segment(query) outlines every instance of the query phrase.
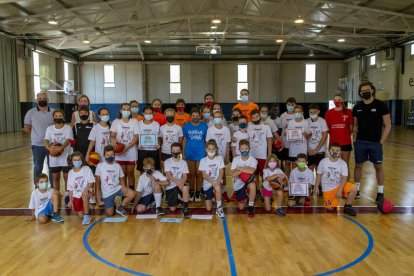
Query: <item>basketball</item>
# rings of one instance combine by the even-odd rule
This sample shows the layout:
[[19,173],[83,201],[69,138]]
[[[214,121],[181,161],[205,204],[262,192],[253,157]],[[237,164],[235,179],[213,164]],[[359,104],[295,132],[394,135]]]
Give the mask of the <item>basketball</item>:
[[271,187],[276,190],[278,190],[282,189],[288,185],[288,180],[286,176],[280,176],[274,179],[275,180],[269,181],[270,188]]
[[380,212],[384,214],[388,214],[392,212],[394,207],[393,201],[386,199],[383,200],[385,201],[378,203],[377,207]]
[[275,140],[273,144],[273,148],[278,151],[280,151],[283,147],[283,145],[280,139],[276,139],[278,140]]
[[[55,147],[59,147],[63,145],[57,142],[54,142],[49,145],[54,148]],[[62,153],[60,152],[56,154],[48,153],[51,155],[49,156],[56,157],[57,157],[61,155]]]
[[97,166],[95,165],[99,164],[100,160],[100,155],[98,153],[94,152],[90,152],[89,156],[89,160],[88,164],[91,166]]
[[252,182],[254,180],[255,176],[254,174],[250,174],[242,172],[239,176],[242,181],[247,184]]
[[125,145],[119,142],[116,142],[115,147],[115,153],[120,153],[124,151],[125,147]]

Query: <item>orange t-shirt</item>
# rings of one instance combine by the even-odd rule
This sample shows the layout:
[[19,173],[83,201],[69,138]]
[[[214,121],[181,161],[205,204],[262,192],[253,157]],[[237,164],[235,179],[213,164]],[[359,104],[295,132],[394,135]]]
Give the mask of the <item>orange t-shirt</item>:
[[183,127],[184,124],[191,121],[191,118],[189,114],[187,113],[185,113],[181,114],[177,113],[175,114],[175,118],[174,122],[182,127]]
[[155,113],[157,114],[153,114],[153,120],[159,123],[160,127],[161,126],[165,124],[166,124],[166,118],[164,114],[160,113]]
[[233,109],[237,108],[241,110],[242,114],[242,115],[246,117],[248,122],[251,122],[250,113],[253,110],[259,110],[259,109],[258,105],[250,101],[248,105],[243,105],[240,103],[236,104],[233,108]]
[[141,121],[145,118],[141,115],[138,115],[134,118],[138,121]]

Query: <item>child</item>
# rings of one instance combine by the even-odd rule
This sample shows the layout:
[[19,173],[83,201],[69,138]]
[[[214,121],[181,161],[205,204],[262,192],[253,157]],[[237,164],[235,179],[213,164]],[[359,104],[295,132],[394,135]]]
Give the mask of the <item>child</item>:
[[151,204],[155,201],[157,215],[164,215],[165,213],[164,209],[161,206],[162,194],[162,190],[161,185],[167,185],[170,183],[165,176],[160,172],[154,169],[154,159],[150,157],[146,157],[143,161],[143,167],[144,171],[141,175],[138,182],[136,192],[133,210],[137,205],[136,209],[139,214],[150,208]]
[[[106,215],[111,217],[115,212],[123,216],[129,216],[124,206],[127,206],[130,201],[134,199],[135,193],[134,191],[126,187],[124,175],[121,165],[115,162],[115,148],[111,145],[109,145],[104,148],[104,152],[105,162],[99,163],[97,166],[95,174],[96,178],[96,183],[100,186],[104,203]],[[120,205],[117,208],[115,204],[115,199],[117,196],[124,197]],[[96,195],[100,198],[99,194]]]
[[205,197],[205,202],[207,211],[212,211],[212,207],[213,189],[215,193],[215,197],[217,205],[216,215],[221,218],[225,216],[223,209],[222,200],[222,184],[224,175],[225,165],[222,157],[218,153],[218,149],[216,141],[212,139],[207,142],[205,150],[208,156],[201,159],[199,169],[202,173],[204,181],[203,182],[203,190]]
[[[222,120],[221,123],[222,125],[227,127],[228,125],[223,113],[221,110],[221,105],[218,103],[216,102],[213,104],[212,111],[213,116],[215,112],[221,112],[221,116]],[[209,123],[208,125],[209,127],[213,125],[214,125],[213,119],[211,118]]]
[[190,121],[190,115],[187,113],[185,113],[185,103],[184,99],[181,99],[181,98],[176,100],[176,108],[177,112],[175,115],[175,120],[174,122],[181,127],[186,123]]
[[288,124],[290,121],[295,119],[295,115],[294,108],[296,105],[296,99],[292,97],[291,97],[287,99],[286,104],[287,111],[282,114],[280,118],[281,123],[282,133],[281,137],[282,137],[283,148],[282,150],[278,152],[277,156],[281,161],[283,168],[284,172],[288,175],[290,174],[291,168],[290,164],[288,164],[289,154],[289,141],[287,140],[287,136],[285,135]]
[[302,132],[302,137],[298,138],[299,139],[293,140],[288,138],[289,146],[289,157],[288,162],[289,160],[292,170],[296,165],[296,160],[298,153],[307,153],[307,140],[311,135],[309,127],[309,122],[303,118],[303,107],[297,104],[294,108],[295,115],[295,119],[289,121],[287,128],[284,134],[286,137],[288,131],[292,129],[300,129]]
[[64,111],[60,109],[56,109],[53,113],[54,122],[55,124],[47,128],[45,136],[44,145],[46,149],[49,153],[49,164],[50,172],[52,173],[54,188],[56,191],[60,192],[60,184],[61,172],[63,173],[63,177],[65,184],[65,197],[64,201],[66,207],[69,202],[69,194],[67,190],[67,175],[70,169],[67,163],[67,158],[69,155],[70,149],[69,145],[71,140],[73,139],[73,135],[72,130],[70,126],[65,124],[64,119]]
[[130,102],[131,110],[131,114],[132,118],[134,118],[138,121],[140,121],[144,119],[145,118],[141,115],[139,115],[139,102],[135,100],[131,100]]
[[179,159],[182,152],[181,143],[174,142],[171,146],[170,150],[172,157],[166,160],[165,163],[164,169],[166,176],[169,181],[169,184],[166,188],[166,198],[171,211],[174,212],[176,208],[179,203],[178,196],[179,193],[182,193],[183,204],[184,204],[182,212],[184,218],[191,218],[188,206],[189,198],[189,189],[187,181],[187,176],[189,172],[187,163],[183,160]]
[[36,184],[37,188],[32,192],[30,202],[28,208],[32,210],[32,214],[31,217],[27,218],[26,221],[31,221],[37,219],[43,224],[51,220],[59,223],[65,221],[59,214],[58,208],[59,202],[59,192],[49,187],[48,178],[47,174],[40,173],[36,179]]
[[208,125],[210,124],[211,120],[211,107],[207,106],[203,106],[201,110],[202,110],[202,118],[203,122],[207,124]]
[[85,106],[81,106],[78,111],[81,122],[75,124],[73,128],[74,140],[76,142],[74,146],[74,151],[79,151],[84,156],[86,156],[88,150],[89,142],[88,138],[94,124],[90,121],[89,120],[89,109]]
[[93,175],[92,170],[87,166],[82,153],[78,152],[74,152],[70,157],[73,168],[69,171],[68,178],[68,187],[70,199],[68,206],[78,213],[78,216],[82,219],[82,225],[87,225],[91,222],[91,218],[89,214],[89,192],[95,184],[95,179]]
[[[249,199],[247,211],[249,217],[254,217],[254,201],[256,197],[256,184],[253,176],[257,168],[258,163],[256,159],[249,155],[250,147],[249,141],[245,140],[240,140],[239,145],[241,155],[233,159],[231,170],[232,175],[234,179],[233,187],[236,194],[236,198],[238,202],[238,206],[240,210],[244,209],[246,205],[246,199]],[[248,179],[244,179],[244,175],[252,175]],[[247,189],[249,189],[249,194],[247,194]]]
[[322,185],[324,204],[329,211],[338,206],[338,198],[345,197],[347,198],[344,208],[344,213],[352,216],[356,216],[356,213],[352,206],[352,203],[357,193],[357,186],[347,181],[348,173],[348,169],[345,161],[340,158],[341,154],[341,147],[339,143],[334,143],[329,146],[329,157],[324,158],[320,163],[317,170],[316,180],[315,195],[319,194],[318,186]]
[[[307,168],[307,156],[304,152],[297,155],[296,162],[297,167],[292,170],[289,177],[289,183],[307,183],[310,191],[312,191],[314,186],[315,182],[313,171]],[[299,196],[289,196],[288,201],[288,207],[292,207],[298,204],[304,204],[304,206],[310,206],[310,196],[303,197]]]
[[136,145],[138,140],[138,121],[131,118],[131,107],[129,103],[123,103],[119,112],[119,119],[114,120],[111,125],[110,130],[110,134],[111,144],[116,147],[117,142],[122,144],[126,147],[123,151],[118,153],[115,155],[116,161],[121,167],[124,175],[128,176],[127,177],[128,186],[133,190],[135,183],[135,166],[137,158],[138,158],[137,153]]
[[[153,117],[155,122],[159,123],[160,126],[164,125],[166,123],[166,119],[164,114],[162,112],[162,101],[159,99],[154,99],[151,105],[153,113]],[[145,109],[144,110],[145,112]]]
[[283,187],[278,188],[274,189],[270,186],[269,182],[274,180],[279,177],[286,177],[286,176],[281,169],[277,168],[277,159],[276,155],[272,154],[268,157],[263,174],[264,179],[263,184],[263,188],[264,206],[267,211],[271,211],[271,199],[275,190],[277,197],[277,204],[278,208],[277,208],[275,213],[281,216],[286,216],[285,212],[282,207],[283,195]]
[[240,140],[249,140],[249,135],[247,131],[248,128],[247,119],[245,116],[241,116],[238,118],[238,122],[239,130],[233,133],[231,146],[232,148],[232,154],[233,158],[234,158],[240,155],[239,144]]
[[206,93],[204,96],[204,105],[210,108],[212,108],[214,101],[214,95],[211,93]]
[[[160,124],[154,120],[153,110],[150,106],[146,106],[143,111],[144,120],[138,122],[138,131],[140,135],[138,142],[138,155],[137,168],[140,172],[144,172],[143,165],[143,161],[145,157],[151,157],[155,162],[155,169],[160,170],[160,160],[159,153],[158,149],[160,148],[159,143]],[[147,144],[147,139],[152,142],[155,144]]]
[[[83,106],[88,108],[89,110],[90,105],[90,101],[87,95],[82,95],[78,98],[78,102],[77,103],[79,108]],[[71,120],[71,125],[72,127],[75,126],[75,123],[80,123],[81,121],[79,111],[76,111],[72,113]],[[90,111],[88,120],[93,123],[96,123],[96,116],[94,112],[92,111]]]
[[318,104],[310,104],[309,108],[309,112],[310,118],[306,119],[308,120],[311,136],[308,141],[308,153],[309,167],[312,171],[317,168],[321,160],[325,157],[326,149],[326,142],[328,135],[329,130],[326,122],[323,118],[319,117],[320,110]]
[[205,157],[205,152],[200,149],[205,148],[205,139],[207,132],[208,127],[206,123],[200,121],[200,110],[197,108],[193,108],[190,112],[191,122],[185,124],[183,128],[183,133],[184,137],[183,142],[183,159],[187,161],[189,169],[190,198],[190,200],[200,202],[201,200],[201,194],[200,192],[202,180],[202,174],[196,169],[199,167],[199,163],[202,158]]
[[241,113],[240,109],[236,108],[232,110],[232,123],[228,126],[230,130],[232,136],[236,131],[240,130],[239,129],[239,125],[238,120],[241,115]]
[[166,119],[167,123],[160,127],[160,135],[161,153],[161,168],[164,168],[164,162],[168,159],[172,157],[171,152],[171,145],[178,142],[181,146],[183,138],[183,132],[181,126],[175,123],[175,115],[176,117],[175,111],[171,108],[167,108],[165,111]]
[[263,105],[261,106],[260,107],[260,113],[261,123],[269,125],[270,128],[273,135],[275,139],[279,139],[278,128],[274,122],[275,121],[271,120],[268,114],[269,114],[269,110],[267,105]]

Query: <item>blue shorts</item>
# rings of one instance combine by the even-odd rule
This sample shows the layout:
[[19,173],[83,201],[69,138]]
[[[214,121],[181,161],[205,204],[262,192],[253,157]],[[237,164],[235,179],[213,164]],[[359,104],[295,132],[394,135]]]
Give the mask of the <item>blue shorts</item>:
[[383,155],[382,144],[379,142],[373,142],[361,140],[356,140],[354,144],[354,148],[355,162],[356,164],[360,164],[363,163],[368,160],[372,162],[374,164],[381,164],[383,160]]
[[205,200],[212,200],[214,196],[214,188],[213,186],[208,189],[206,190],[203,189],[204,196]]
[[53,208],[53,206],[50,200],[49,201],[47,205],[46,206],[44,210],[40,211],[37,217],[39,218],[40,216],[44,215],[48,217],[51,217],[54,211]]
[[119,190],[113,194],[107,197],[108,198],[103,198],[104,203],[105,207],[105,209],[109,209],[113,207],[115,204],[115,200],[116,196],[118,196],[123,197],[124,195],[122,191],[122,189]]
[[138,203],[139,205],[143,205],[147,207],[149,205],[153,202],[155,201],[154,194],[152,193],[150,194],[149,194],[143,197],[141,197]]
[[242,202],[248,199],[247,190],[247,185],[244,185],[242,188],[236,191],[235,190],[236,195],[236,199],[238,202]]

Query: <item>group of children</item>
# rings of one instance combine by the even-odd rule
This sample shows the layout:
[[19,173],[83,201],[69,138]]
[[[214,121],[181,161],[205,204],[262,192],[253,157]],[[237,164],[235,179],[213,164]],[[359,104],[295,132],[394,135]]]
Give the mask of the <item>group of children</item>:
[[[162,102],[156,99],[139,114],[139,103],[135,100],[121,105],[118,118],[111,121],[108,108],[100,108],[97,115],[89,109],[89,100],[85,95],[78,99],[79,108],[72,116],[72,128],[64,123],[64,112],[58,109],[53,112],[54,125],[47,128],[44,144],[50,155],[49,164],[53,179],[53,189],[49,186],[47,174],[40,174],[37,179],[37,187],[32,194],[29,207],[33,212],[30,219],[36,218],[45,223],[49,218],[58,222],[64,221],[58,214],[61,171],[65,182],[65,205],[79,213],[83,225],[90,224],[89,203],[96,203],[105,208],[106,216],[112,216],[115,212],[123,216],[128,216],[127,208],[130,203],[136,212],[142,213],[154,206],[158,215],[166,213],[161,205],[164,192],[170,210],[174,212],[181,203],[183,216],[187,218],[191,216],[188,205],[190,201],[200,202],[203,196],[207,211],[211,211],[215,200],[217,217],[224,217],[223,201],[236,200],[240,210],[246,209],[249,216],[254,216],[254,204],[257,199],[263,200],[265,209],[270,212],[274,193],[277,198],[276,214],[286,216],[282,204],[284,192],[289,189],[289,183],[306,184],[310,192],[305,196],[289,196],[287,206],[310,205],[310,194],[323,195],[326,208],[332,209],[338,206],[338,197],[347,197],[344,212],[352,216],[356,215],[351,203],[357,193],[356,186],[348,182],[348,166],[341,158],[341,145],[333,143],[326,149],[328,130],[325,120],[319,116],[319,107],[315,104],[310,105],[310,119],[304,119],[302,107],[291,97],[287,102],[287,111],[279,118],[270,113],[267,106],[260,107],[249,101],[249,92],[245,88],[241,92],[241,102],[233,108],[231,124],[227,124],[219,104],[215,102],[212,94],[205,94],[203,108],[192,108],[189,114],[184,112],[185,102],[180,98],[176,103],[176,110],[168,108],[162,113]],[[230,161],[233,182],[233,197],[228,197],[225,168]],[[88,165],[92,151],[100,154],[100,162],[95,166]],[[135,190],[135,169],[140,170],[140,176]],[[121,205],[115,206],[115,197],[122,197]],[[313,174],[316,169],[316,180]]]

